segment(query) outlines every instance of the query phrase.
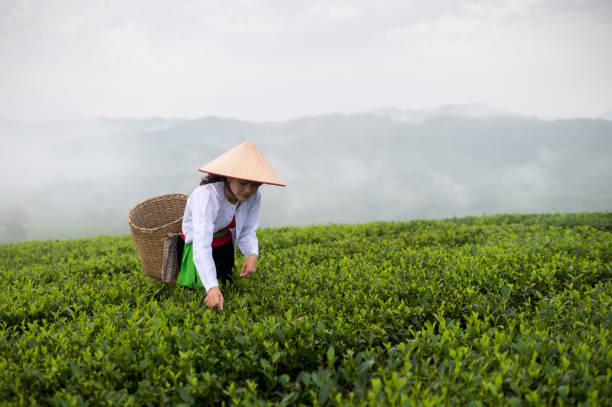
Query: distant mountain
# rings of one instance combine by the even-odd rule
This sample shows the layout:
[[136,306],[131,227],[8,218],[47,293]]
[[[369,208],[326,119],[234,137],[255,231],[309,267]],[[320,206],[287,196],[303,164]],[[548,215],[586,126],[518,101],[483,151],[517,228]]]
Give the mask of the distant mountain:
[[433,110],[402,110],[393,108],[379,109],[371,112],[371,114],[389,119],[395,121],[409,123],[415,123],[435,117],[440,116],[455,116],[473,118],[485,118],[511,116],[516,116],[513,113],[480,104],[470,104],[464,105],[451,104],[445,105]]
[[600,118],[604,120],[607,120],[612,121],[612,110],[608,112],[601,115]]
[[473,118],[487,118],[509,116],[518,116],[508,111],[502,110],[484,105],[480,104],[456,105],[445,105],[440,107],[434,111],[436,116],[445,115],[450,115]]
[[59,238],[127,232],[126,213],[132,205],[149,197],[170,192],[190,193],[197,185],[202,174],[196,171],[201,165],[242,141],[250,138],[268,159],[286,184],[286,188],[265,186],[260,223],[265,226],[436,218],[473,214],[511,212],[568,212],[612,209],[612,168],[609,157],[612,146],[612,122],[601,120],[566,120],[550,121],[515,116],[477,106],[446,106],[431,112],[386,109],[386,113],[338,114],[314,116],[284,122],[257,123],[214,117],[193,120],[173,119],[117,120],[107,119],[73,122],[28,123],[0,122],[0,133],[3,145],[0,154],[0,241]]
[[170,119],[165,119],[158,117],[153,117],[146,119],[124,119],[102,118],[96,120],[96,122],[105,124],[123,132],[131,131],[132,132],[145,132],[160,131],[181,125],[183,123],[188,122],[191,120],[178,118]]
[[435,114],[431,111],[423,110],[402,110],[394,108],[383,108],[385,109],[380,109],[370,112],[373,115],[399,122],[410,123],[414,123],[422,121],[431,117]]

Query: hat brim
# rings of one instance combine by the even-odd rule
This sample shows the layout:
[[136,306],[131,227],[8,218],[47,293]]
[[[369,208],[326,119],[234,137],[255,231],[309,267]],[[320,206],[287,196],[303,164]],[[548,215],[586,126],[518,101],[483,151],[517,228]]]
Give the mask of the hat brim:
[[265,184],[286,187],[286,184],[270,182],[260,180],[244,178],[241,178],[226,174],[224,174],[216,172],[207,171],[200,168],[198,171],[214,175],[233,178],[238,179]]

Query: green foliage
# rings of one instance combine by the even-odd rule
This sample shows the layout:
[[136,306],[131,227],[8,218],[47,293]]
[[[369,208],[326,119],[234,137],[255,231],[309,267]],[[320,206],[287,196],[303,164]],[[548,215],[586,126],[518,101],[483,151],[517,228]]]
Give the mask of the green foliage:
[[260,255],[256,276],[251,280],[238,279],[234,285],[224,290],[225,312],[205,309],[203,290],[191,290],[163,284],[145,276],[130,236],[25,243],[0,246],[0,402],[11,404],[81,405],[85,404],[130,405],[372,405],[606,405],[612,397],[612,213],[583,213],[568,215],[511,215],[442,220],[266,229],[259,231]]

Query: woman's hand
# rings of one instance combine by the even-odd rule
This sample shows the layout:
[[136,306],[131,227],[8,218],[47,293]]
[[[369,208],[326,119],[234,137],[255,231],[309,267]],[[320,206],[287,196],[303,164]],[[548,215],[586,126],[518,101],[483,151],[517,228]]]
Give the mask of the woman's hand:
[[205,300],[206,305],[210,308],[218,308],[219,310],[223,310],[223,296],[218,287],[216,286],[211,288],[210,288],[206,297]]
[[240,277],[249,278],[255,273],[256,269],[257,255],[253,254],[252,254],[248,256],[248,257],[243,263],[240,275]]

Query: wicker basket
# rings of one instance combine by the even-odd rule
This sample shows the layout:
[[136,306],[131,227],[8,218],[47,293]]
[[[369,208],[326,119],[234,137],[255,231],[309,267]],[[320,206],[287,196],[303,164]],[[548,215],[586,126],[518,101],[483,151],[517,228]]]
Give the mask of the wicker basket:
[[133,238],[142,261],[145,274],[153,278],[162,280],[162,269],[164,241],[168,233],[178,233],[181,228],[184,211],[188,195],[174,193],[162,195],[151,198],[137,204],[129,211],[127,216]]

